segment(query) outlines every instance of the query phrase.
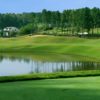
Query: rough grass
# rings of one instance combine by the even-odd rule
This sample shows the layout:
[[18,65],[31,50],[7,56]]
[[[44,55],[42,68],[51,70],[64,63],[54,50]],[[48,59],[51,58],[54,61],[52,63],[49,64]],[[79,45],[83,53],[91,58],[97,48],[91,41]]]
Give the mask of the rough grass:
[[50,79],[46,80],[30,81],[17,82],[9,83],[0,83],[0,100],[31,100],[99,100],[100,98],[100,77],[87,77],[83,78],[76,78],[60,79]]
[[13,38],[0,38],[0,50],[1,54],[3,52],[31,52],[35,54],[39,54],[40,52],[40,54],[49,53],[67,54],[76,55],[85,56],[94,57],[99,59],[100,57],[100,39],[87,39],[75,37],[68,37],[52,36],[44,36],[40,35],[42,36],[25,36]]

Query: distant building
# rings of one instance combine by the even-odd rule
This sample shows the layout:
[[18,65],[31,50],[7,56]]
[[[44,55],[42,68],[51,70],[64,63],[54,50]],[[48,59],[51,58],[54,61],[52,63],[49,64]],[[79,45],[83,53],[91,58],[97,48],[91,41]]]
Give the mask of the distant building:
[[19,30],[18,28],[14,27],[5,27],[3,30],[3,36],[6,37],[15,36],[16,34]]
[[88,35],[88,32],[84,32],[82,33],[78,33],[78,35]]

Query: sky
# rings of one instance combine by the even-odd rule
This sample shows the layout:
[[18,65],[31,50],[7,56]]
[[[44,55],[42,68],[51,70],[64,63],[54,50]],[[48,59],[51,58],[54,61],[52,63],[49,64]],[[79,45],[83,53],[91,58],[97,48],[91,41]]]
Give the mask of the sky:
[[50,10],[53,11],[58,11],[56,10],[62,11],[66,9],[74,9],[86,7],[90,7],[91,8],[96,7],[100,8],[100,0],[0,0],[0,13],[15,13],[30,12],[40,12],[44,9]]

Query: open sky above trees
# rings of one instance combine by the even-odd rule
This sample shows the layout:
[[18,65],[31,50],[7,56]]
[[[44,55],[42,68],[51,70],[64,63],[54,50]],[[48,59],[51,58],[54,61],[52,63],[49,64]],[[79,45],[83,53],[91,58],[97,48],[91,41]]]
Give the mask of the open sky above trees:
[[100,1],[98,0],[0,0],[0,13],[15,13],[30,12],[41,12],[43,9],[52,10],[52,11],[57,10],[62,11],[66,9],[74,9],[88,7],[90,8],[97,7],[99,8],[100,6]]

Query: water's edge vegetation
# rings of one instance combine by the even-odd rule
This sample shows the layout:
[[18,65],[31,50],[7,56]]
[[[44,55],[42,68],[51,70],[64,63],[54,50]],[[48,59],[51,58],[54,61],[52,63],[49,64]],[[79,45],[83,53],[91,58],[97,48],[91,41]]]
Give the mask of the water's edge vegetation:
[[85,77],[96,76],[100,76],[100,70],[91,70],[87,71],[77,71],[63,72],[49,73],[42,73],[34,74],[36,73],[32,74],[25,75],[11,76],[6,76],[0,77],[0,82],[8,82],[21,81],[34,80],[49,79],[65,78],[69,78],[80,77]]

